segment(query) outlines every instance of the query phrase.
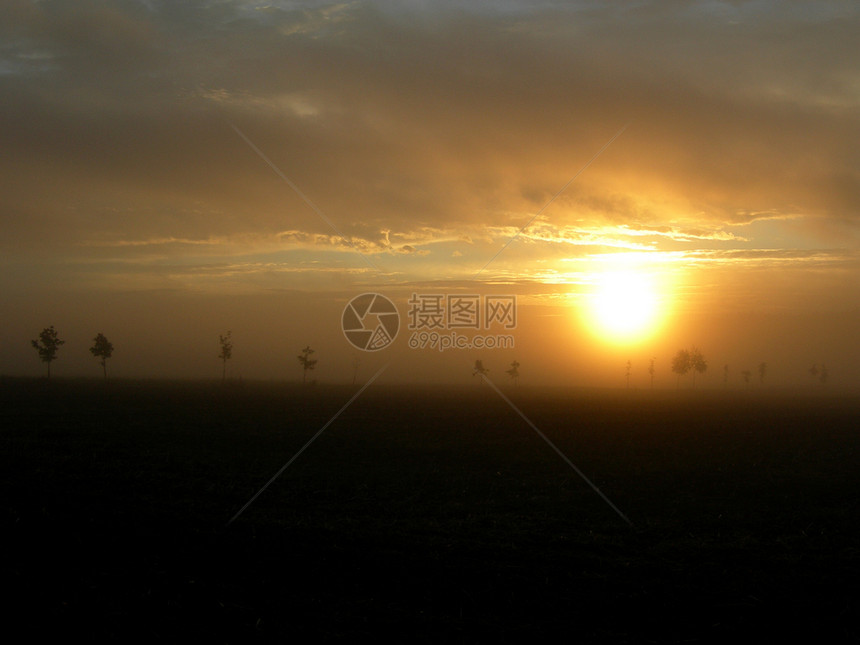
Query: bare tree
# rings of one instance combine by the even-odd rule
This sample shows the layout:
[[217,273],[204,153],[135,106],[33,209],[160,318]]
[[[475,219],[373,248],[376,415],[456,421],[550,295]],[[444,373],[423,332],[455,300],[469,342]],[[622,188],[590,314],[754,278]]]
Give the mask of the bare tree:
[[767,362],[763,362],[758,365],[758,372],[760,384],[763,385],[767,370]]
[[816,363],[811,366],[808,370],[809,375],[813,379],[817,379],[822,385],[826,383],[828,379],[828,375],[826,365],[822,363],[820,366]]
[[39,336],[39,340],[32,340],[31,344],[38,352],[41,361],[47,363],[47,376],[50,380],[51,370],[51,363],[56,357],[59,347],[66,342],[59,339],[54,327],[50,327],[43,329]]
[[751,371],[749,370],[743,370],[741,373],[745,383],[748,388],[750,381],[751,375]]
[[518,383],[519,372],[518,370],[520,363],[515,360],[511,364],[511,368],[505,371],[513,379],[515,387]]
[[690,353],[688,350],[680,349],[672,359],[671,367],[672,371],[678,375],[678,387],[680,387],[680,378],[689,372],[692,367]]
[[[472,375],[474,376],[478,375],[483,377],[489,370],[483,366],[482,360],[476,360],[473,369]],[[483,384],[483,378],[480,379],[479,384]]]
[[315,353],[308,345],[302,351],[302,353],[297,358],[303,369],[303,385],[306,381],[306,375],[309,370],[313,370],[318,362],[317,359],[311,359],[310,356]]
[[221,350],[218,356],[222,361],[222,382],[226,381],[226,363],[232,356],[233,345],[232,340],[232,332],[228,331],[226,335],[219,335],[219,341]]
[[106,369],[106,360],[111,357],[114,347],[102,333],[98,333],[94,340],[94,345],[89,349],[93,356],[100,359],[99,362],[103,368],[104,379],[107,380]]
[[652,390],[654,385],[655,367],[655,363],[656,357],[651,357],[648,371],[650,378],[650,384]]

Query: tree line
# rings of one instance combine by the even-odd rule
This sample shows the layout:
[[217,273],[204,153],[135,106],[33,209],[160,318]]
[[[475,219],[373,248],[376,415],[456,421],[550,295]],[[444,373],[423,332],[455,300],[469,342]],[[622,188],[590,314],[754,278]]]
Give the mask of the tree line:
[[[505,372],[513,382],[515,386],[518,384],[520,363],[515,360],[510,365],[509,369],[505,370]],[[489,373],[489,368],[487,368],[483,365],[483,361],[479,359],[475,361],[474,367],[472,369],[472,375],[475,376],[479,375],[482,376]],[[478,382],[484,382],[482,380]]]
[[[671,370],[677,377],[678,388],[682,377],[689,373],[694,377],[692,383],[694,387],[696,374],[704,374],[708,368],[708,364],[702,353],[696,346],[689,349],[680,349],[673,357],[671,361]],[[815,363],[808,371],[812,378],[818,380],[823,384],[827,384],[828,374],[826,365]],[[761,362],[757,367],[758,382],[763,386],[768,372],[768,366],[767,362]],[[656,358],[651,358],[648,369],[652,389],[656,372],[655,364]],[[750,384],[753,373],[750,369],[744,369],[740,373],[746,386]],[[629,389],[632,364],[629,359],[625,366],[625,373],[626,385]],[[729,364],[723,366],[723,385],[728,386]]]
[[[31,341],[31,346],[37,350],[40,360],[46,364],[48,380],[51,375],[51,363],[56,359],[60,348],[66,341],[59,338],[58,334],[53,325],[42,330],[38,338]],[[102,366],[104,379],[107,380],[107,360],[113,355],[114,345],[100,332],[95,336],[93,345],[89,350]],[[228,331],[225,335],[219,335],[220,352],[217,357],[222,360],[222,381],[226,381],[226,371],[227,361],[231,359],[233,350],[232,332]],[[297,357],[303,371],[302,383],[306,382],[307,373],[315,368],[318,360],[309,357],[316,352],[307,345]]]
[[[709,366],[703,354],[695,345],[689,349],[680,349],[671,359],[671,370],[677,377],[678,388],[683,376],[692,373],[694,387],[697,374],[704,374]],[[57,357],[59,349],[66,342],[59,337],[53,325],[42,330],[38,338],[31,341],[32,347],[37,350],[40,360],[47,365],[47,378],[51,377],[51,364]],[[107,380],[107,361],[113,354],[114,346],[100,331],[93,339],[94,345],[88,349],[103,368],[103,378]],[[232,331],[227,331],[226,335],[219,335],[220,350],[218,357],[222,362],[222,381],[226,380],[227,361],[231,360],[233,350]],[[302,369],[302,382],[306,383],[308,373],[316,368],[318,359],[310,357],[316,352],[307,345],[296,358]],[[808,371],[811,377],[825,385],[828,380],[828,372],[825,364],[815,363]],[[518,382],[520,363],[515,360],[505,372],[516,386]],[[767,362],[761,362],[756,369],[760,384],[764,384],[768,369]],[[481,360],[476,360],[472,372],[473,376],[485,374],[489,372]],[[657,358],[650,358],[648,370],[652,389],[656,372],[655,363]],[[632,368],[632,363],[629,359],[625,365],[625,375],[626,387],[629,388]],[[749,386],[752,375],[751,370],[745,369],[740,372],[745,384]],[[729,365],[723,366],[723,383],[725,387],[728,383]],[[356,358],[353,364],[356,374],[360,363]]]
[[[53,325],[42,330],[37,339],[31,341],[31,346],[37,350],[40,360],[47,364],[47,375],[50,379],[51,371],[51,364],[56,358],[60,347],[66,343],[60,339]],[[98,333],[94,340],[94,344],[89,350],[102,366],[105,380],[107,379],[107,372],[106,367],[107,361],[112,355],[114,347],[102,333]]]

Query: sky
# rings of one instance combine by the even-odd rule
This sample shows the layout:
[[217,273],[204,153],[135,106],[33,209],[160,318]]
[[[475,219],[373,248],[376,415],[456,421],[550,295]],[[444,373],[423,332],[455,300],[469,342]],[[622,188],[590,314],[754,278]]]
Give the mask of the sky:
[[[517,360],[521,383],[626,386],[629,360],[631,387],[651,387],[651,360],[657,388],[693,383],[670,372],[677,350],[697,346],[709,362],[700,387],[744,387],[743,370],[751,371],[753,386],[819,386],[809,368],[826,364],[829,387],[860,388],[860,8],[854,2],[346,2],[7,0],[0,5],[0,290],[0,375],[38,376],[46,371],[29,341],[51,324],[65,341],[51,367],[55,376],[100,376],[101,368],[88,350],[98,332],[116,346],[107,368],[112,377],[220,378],[219,335],[232,331],[231,378],[300,380],[299,351],[314,348],[319,382],[362,380],[388,365],[381,381],[476,383],[471,368],[480,359],[496,382],[512,383],[506,371]],[[409,347],[417,328],[410,328],[413,293],[451,305],[459,296],[515,296],[516,327],[478,332],[513,335],[514,347],[451,349]],[[376,352],[354,347],[342,331],[342,314],[352,298],[364,293],[384,294],[400,313],[398,335]],[[760,363],[768,364],[764,385],[757,378]]]

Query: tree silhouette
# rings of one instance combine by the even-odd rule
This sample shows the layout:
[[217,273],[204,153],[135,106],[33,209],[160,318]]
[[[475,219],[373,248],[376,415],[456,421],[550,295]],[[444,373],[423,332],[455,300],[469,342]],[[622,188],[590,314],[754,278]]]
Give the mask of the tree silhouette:
[[678,375],[678,387],[680,387],[680,377],[689,372],[692,366],[690,352],[684,349],[680,349],[675,355],[672,360],[671,367],[672,371]]
[[767,362],[763,362],[758,365],[758,372],[759,376],[760,384],[763,385],[767,370]]
[[58,348],[66,342],[59,339],[53,325],[44,329],[39,335],[39,340],[32,340],[31,344],[38,352],[41,361],[47,363],[47,376],[50,380],[51,370],[51,362],[55,360]]
[[297,358],[303,369],[303,385],[306,381],[306,375],[309,370],[313,370],[317,363],[317,359],[311,359],[310,356],[315,352],[307,345],[302,351],[302,353]]
[[226,381],[226,363],[232,356],[233,345],[232,340],[232,332],[228,331],[226,335],[219,335],[219,341],[221,350],[218,356],[222,361],[222,382]]
[[750,381],[751,375],[751,371],[749,370],[743,370],[741,373],[743,377],[744,381],[748,388]]
[[656,360],[653,356],[650,361],[648,372],[650,377],[650,384],[652,390],[654,385],[655,367],[655,360]]
[[699,350],[695,347],[691,348],[689,355],[690,357],[690,366],[693,371],[693,385],[695,388],[695,377],[696,373],[703,374],[707,369],[707,363]]
[[[476,360],[473,369],[472,375],[474,376],[479,375],[483,377],[489,370],[483,366],[482,360]],[[483,378],[480,379],[479,384],[483,383]]]
[[[518,370],[520,363],[515,360],[511,364],[511,368],[505,371],[513,379],[515,387],[518,383],[519,372]],[[477,368],[477,362],[476,365]]]
[[626,364],[625,374],[626,384],[626,388],[629,389],[629,385],[631,372],[632,364],[630,360],[628,360]]
[[826,383],[828,379],[828,375],[826,365],[822,363],[820,366],[816,363],[811,366],[808,370],[809,374],[812,379],[817,379],[822,385]]
[[106,360],[111,357],[114,347],[102,333],[98,333],[94,340],[94,345],[89,349],[93,356],[100,359],[99,363],[103,366],[104,379],[107,380],[106,369]]

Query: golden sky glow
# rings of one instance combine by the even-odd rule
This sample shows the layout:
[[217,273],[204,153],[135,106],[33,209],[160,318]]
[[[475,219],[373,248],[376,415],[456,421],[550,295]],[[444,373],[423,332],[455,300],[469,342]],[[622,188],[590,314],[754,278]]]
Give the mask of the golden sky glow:
[[[352,352],[329,317],[354,294],[374,290],[405,300],[412,291],[516,293],[522,310],[517,352],[498,354],[496,374],[514,357],[543,382],[614,383],[628,358],[644,373],[644,362],[692,344],[735,371],[768,360],[774,382],[802,383],[809,365],[826,361],[836,382],[860,385],[860,345],[853,330],[860,321],[860,55],[860,10],[846,2],[534,2],[472,3],[116,0],[11,0],[0,7],[0,130],[3,134],[0,254],[3,328],[0,332],[0,374],[39,373],[27,341],[50,323],[71,338],[63,352],[69,375],[90,373],[85,344],[100,330],[114,342],[119,373],[209,375],[208,355],[220,332],[234,329],[236,371],[252,376],[289,378],[294,346],[320,345],[320,379],[351,375]],[[463,350],[448,360],[421,355],[428,376],[465,372],[476,357]],[[159,338],[173,338],[174,352],[158,346]]]

